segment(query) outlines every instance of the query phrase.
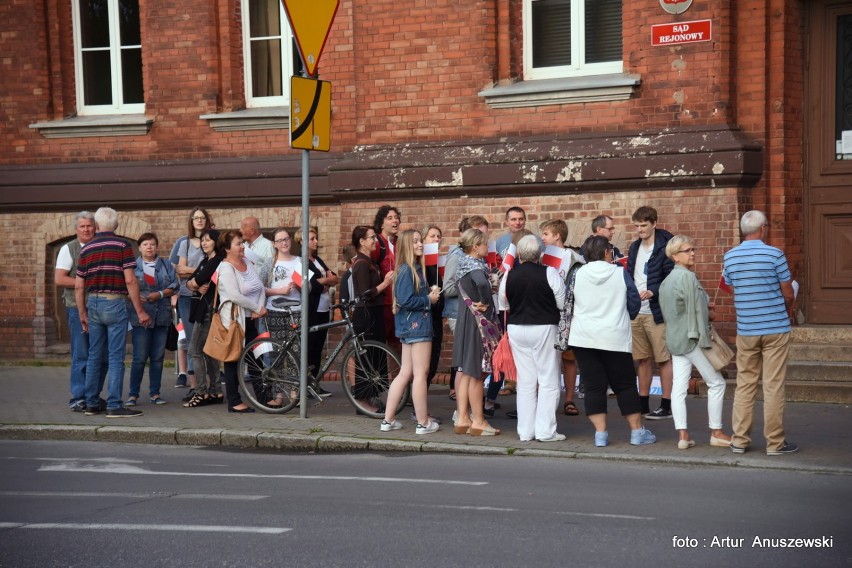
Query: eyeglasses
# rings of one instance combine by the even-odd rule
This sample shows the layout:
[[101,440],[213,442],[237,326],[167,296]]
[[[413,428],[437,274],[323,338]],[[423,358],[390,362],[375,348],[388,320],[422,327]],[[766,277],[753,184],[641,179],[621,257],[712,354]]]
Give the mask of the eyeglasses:
[[193,216],[191,219],[194,221],[199,220],[203,221],[207,219],[207,217],[205,216]]
[[679,250],[678,253],[687,253],[687,254],[696,252],[697,249],[694,247],[690,247],[692,248],[682,249],[684,250]]
[[274,240],[273,242],[276,244],[290,242],[292,239],[288,237],[287,238],[279,239]]
[[369,239],[378,240],[378,236],[374,234],[372,235],[368,235],[363,238],[365,239]]

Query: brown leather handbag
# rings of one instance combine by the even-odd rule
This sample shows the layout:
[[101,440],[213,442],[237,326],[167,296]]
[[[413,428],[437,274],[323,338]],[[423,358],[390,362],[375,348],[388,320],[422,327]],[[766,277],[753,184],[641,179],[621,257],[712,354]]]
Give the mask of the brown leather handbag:
[[[244,338],[244,332],[237,319],[237,306],[231,301],[231,323],[230,328],[225,328],[220,315],[221,307],[212,315],[209,333],[203,348],[203,352],[213,358],[223,362],[234,362],[239,360],[243,348]],[[218,287],[214,301],[214,305],[217,305],[218,297]]]

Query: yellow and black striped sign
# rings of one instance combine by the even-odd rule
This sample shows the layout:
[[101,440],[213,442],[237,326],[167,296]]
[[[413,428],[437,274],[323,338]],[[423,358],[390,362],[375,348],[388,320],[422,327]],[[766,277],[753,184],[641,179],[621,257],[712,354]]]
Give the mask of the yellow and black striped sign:
[[290,131],[290,147],[307,150],[330,151],[331,87],[331,82],[309,78],[293,76],[291,80]]

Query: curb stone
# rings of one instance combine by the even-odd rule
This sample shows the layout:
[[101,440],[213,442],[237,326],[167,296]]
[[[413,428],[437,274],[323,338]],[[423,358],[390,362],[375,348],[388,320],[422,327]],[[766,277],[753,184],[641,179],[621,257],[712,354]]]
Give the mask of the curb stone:
[[86,441],[98,441],[98,426],[52,425],[31,425],[6,425],[0,426],[0,439],[19,440],[63,440]]
[[171,445],[176,445],[176,429],[170,428],[119,426],[102,426],[97,429],[97,437],[99,441],[103,441],[129,443],[141,443]]
[[370,440],[340,436],[321,436],[318,441],[317,448],[322,451],[328,451],[332,452],[337,451],[368,450]]
[[177,444],[184,445],[213,446],[218,446],[222,445],[222,435],[224,431],[220,429],[180,429],[175,432],[175,439]]
[[224,430],[221,434],[221,440],[220,445],[227,446],[245,448],[256,448],[258,445],[258,436],[266,432],[262,430]]
[[314,435],[308,435],[290,434],[278,432],[263,432],[257,436],[257,447],[262,448],[283,450],[293,452],[302,452],[300,451],[312,452],[317,451],[320,436]]
[[380,439],[373,439],[369,441],[368,448],[373,451],[406,452],[418,453],[422,451],[423,442],[412,441],[392,439],[388,440]]
[[458,444],[434,442],[427,442],[422,445],[422,452],[440,452],[461,453],[475,455],[499,455],[503,456],[508,455],[508,448],[487,446],[477,446],[462,444]]

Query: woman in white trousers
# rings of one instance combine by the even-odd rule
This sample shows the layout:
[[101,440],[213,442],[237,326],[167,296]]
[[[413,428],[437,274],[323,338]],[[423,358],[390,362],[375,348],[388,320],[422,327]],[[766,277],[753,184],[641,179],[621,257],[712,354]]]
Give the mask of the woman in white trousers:
[[518,263],[511,269],[501,283],[499,295],[504,308],[508,311],[508,325],[507,330],[517,372],[517,431],[521,441],[537,440],[547,442],[564,440],[565,436],[556,432],[556,411],[560,401],[560,387],[561,353],[554,348],[560,314],[565,298],[565,287],[562,279],[554,268],[540,264],[541,248],[535,236],[529,234],[517,243]]
[[702,350],[711,346],[709,323],[713,315],[713,306],[694,273],[696,248],[688,236],[677,235],[667,243],[666,255],[674,261],[675,267],[659,288],[660,304],[666,324],[666,344],[672,356],[673,366],[672,413],[675,427],[679,435],[678,448],[685,450],[695,445],[687,429],[686,395],[693,364],[708,386],[707,403],[711,446],[728,447],[732,438],[722,430],[723,401],[726,385],[723,376],[714,369],[705,356]]

